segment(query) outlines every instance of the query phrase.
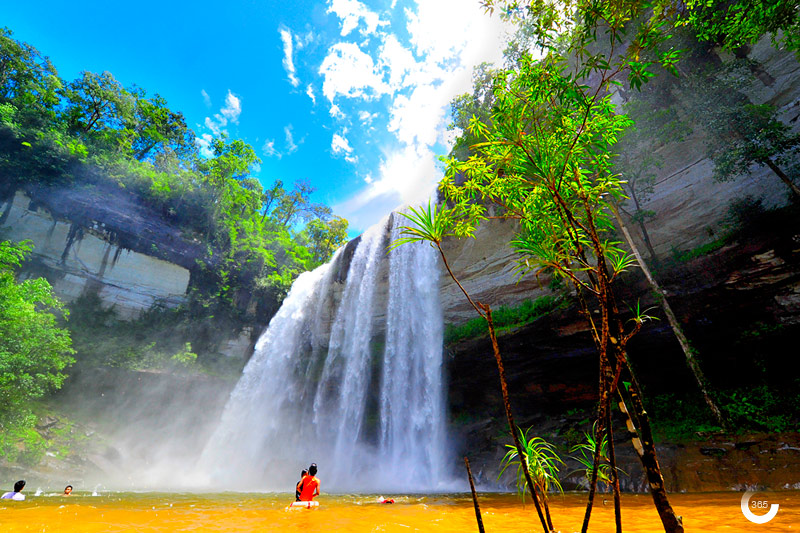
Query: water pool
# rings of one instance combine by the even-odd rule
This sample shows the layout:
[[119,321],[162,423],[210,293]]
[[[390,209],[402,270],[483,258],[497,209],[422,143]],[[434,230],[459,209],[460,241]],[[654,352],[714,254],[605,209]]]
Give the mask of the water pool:
[[[219,532],[276,531],[406,532],[413,531],[462,532],[477,531],[470,494],[426,495],[383,495],[396,499],[396,504],[381,504],[377,502],[378,495],[321,495],[319,508],[314,510],[285,510],[292,497],[288,494],[232,493],[110,493],[94,496],[79,492],[68,499],[57,495],[29,496],[26,502],[0,501],[0,526],[3,532],[32,531],[43,532],[150,532],[199,531]],[[800,492],[776,492],[759,494],[780,506],[777,516],[767,524],[757,525],[747,521],[740,509],[741,493],[674,494],[670,497],[676,512],[684,517],[686,531],[713,533],[800,531]],[[480,502],[486,531],[509,533],[542,531],[534,508],[531,504],[523,506],[517,496],[510,494],[480,494]],[[623,495],[623,531],[645,533],[663,531],[649,495]],[[580,530],[586,495],[574,493],[552,497],[551,507],[555,528],[564,533]],[[613,507],[609,495],[598,495],[589,531],[613,532]]]

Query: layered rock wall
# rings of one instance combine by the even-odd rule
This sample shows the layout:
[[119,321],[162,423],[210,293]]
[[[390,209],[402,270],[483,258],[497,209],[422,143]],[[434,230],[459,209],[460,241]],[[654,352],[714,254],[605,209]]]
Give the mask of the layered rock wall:
[[[669,257],[674,250],[689,250],[713,241],[723,235],[730,220],[728,209],[731,201],[751,196],[762,201],[767,208],[786,205],[789,197],[788,189],[768,167],[752,167],[752,174],[727,183],[717,183],[712,178],[713,162],[705,156],[705,134],[702,128],[703,116],[689,118],[694,124],[692,133],[683,141],[663,146],[658,151],[664,163],[657,173],[653,192],[641,208],[656,213],[647,225],[655,250],[661,257]],[[515,228],[512,222],[489,220],[479,227],[474,239],[451,240],[446,242],[444,248],[455,274],[473,298],[496,307],[500,305],[516,305],[527,299],[534,300],[546,292],[547,279],[535,279],[531,274],[520,280],[515,273],[515,255],[509,244]],[[794,54],[774,49],[767,38],[753,48],[749,57],[760,65],[764,73],[748,92],[753,103],[768,103],[778,108],[781,120],[800,130],[800,64]],[[460,324],[477,316],[453,281],[443,270],[442,283],[443,304],[446,323]],[[638,231],[632,225],[631,230],[642,251],[644,246]]]
[[72,221],[55,217],[49,210],[37,206],[24,192],[19,192],[3,207],[4,219],[2,224],[3,238],[17,241],[30,240],[34,248],[30,261],[23,273],[23,277],[43,275],[50,280],[56,294],[68,302],[90,291],[95,292],[107,306],[112,306],[121,317],[132,318],[154,305],[173,307],[185,302],[190,276],[188,268],[149,255],[123,248],[108,241],[103,223],[95,222],[89,227],[78,226]]

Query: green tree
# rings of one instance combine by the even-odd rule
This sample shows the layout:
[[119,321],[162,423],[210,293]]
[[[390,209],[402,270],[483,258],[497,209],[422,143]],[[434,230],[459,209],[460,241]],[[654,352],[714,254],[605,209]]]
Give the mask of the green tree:
[[657,214],[653,211],[644,208],[644,204],[648,201],[653,193],[657,172],[663,165],[663,159],[657,152],[658,148],[668,144],[683,141],[692,130],[690,125],[680,117],[675,105],[668,105],[672,102],[671,87],[676,77],[663,73],[640,90],[630,92],[628,101],[623,105],[624,113],[635,122],[626,129],[615,149],[619,154],[614,164],[615,170],[621,174],[623,187],[628,201],[620,203],[619,208],[638,228],[653,265],[658,267],[660,261],[653,247],[647,224]]
[[589,487],[593,468],[593,459],[596,455],[601,462],[597,472],[597,477],[598,481],[610,487],[613,483],[612,476],[610,471],[611,467],[608,455],[608,438],[604,435],[601,440],[598,437],[597,424],[595,423],[590,434],[589,432],[584,433],[584,442],[576,444],[569,449],[571,453],[580,452],[580,455],[573,457],[582,467],[573,473],[579,472],[584,474],[584,480],[581,481]]
[[137,92],[136,97],[132,123],[133,135],[132,148],[134,157],[139,160],[154,158],[153,154],[169,152],[176,154],[185,160],[192,157],[196,149],[194,143],[194,134],[187,126],[185,119],[182,113],[170,110],[165,99],[156,93],[152,98],[147,99],[143,90]]
[[[260,319],[268,318],[260,309],[274,310],[297,275],[323,261],[345,237],[347,222],[331,216],[331,208],[311,201],[312,187],[301,181],[288,190],[279,179],[267,192],[249,171],[260,161],[251,146],[241,140],[232,140],[224,136],[213,140],[211,158],[198,157],[195,134],[188,128],[183,114],[169,108],[164,98],[134,85],[126,89],[109,73],[83,72],[77,79],[65,85],[58,77],[50,62],[31,46],[14,40],[10,31],[0,29],[0,175],[0,197],[6,198],[22,185],[87,184],[114,195],[131,195],[154,216],[163,217],[176,225],[188,239],[200,242],[206,247],[192,274],[192,298],[188,313],[195,316],[224,315],[252,310],[248,303],[254,293],[268,303],[259,307]],[[147,244],[140,251],[163,258],[171,252]],[[76,213],[76,225],[87,223],[83,216]]]
[[32,247],[27,243],[14,244],[4,240],[0,245],[0,423],[28,412],[28,402],[60,387],[65,377],[63,370],[73,362],[70,336],[67,330],[58,326],[58,316],[67,316],[61,303],[52,293],[49,283],[41,278],[16,282],[15,273]]
[[746,85],[754,81],[753,75],[740,60],[720,65],[706,65],[684,77],[684,82],[680,88],[680,93],[690,112],[694,113],[703,112],[703,127],[707,133],[705,141],[707,155],[715,164],[713,178],[719,182],[729,181],[741,175],[750,175],[753,166],[768,167],[790,190],[796,201],[800,199],[800,188],[785,169],[795,164],[800,153],[800,134],[792,132],[791,127],[780,121],[775,107],[767,104],[753,104],[743,90]]
[[134,96],[128,91],[107,71],[100,74],[84,71],[79,78],[69,83],[66,88],[66,102],[64,118],[70,131],[95,141],[110,149],[120,148],[124,151],[129,150],[130,140],[124,133],[125,128],[132,121],[135,104]]
[[[525,457],[526,453],[514,420],[507,383],[503,358],[499,348],[491,306],[479,301],[475,301],[452,271],[442,246],[445,238],[469,234],[471,230],[469,223],[462,220],[465,214],[463,206],[452,208],[437,208],[429,203],[426,209],[410,208],[410,213],[400,213],[413,224],[402,228],[401,233],[402,237],[391,244],[392,249],[407,243],[425,241],[431,243],[438,251],[448,273],[477,314],[485,321],[492,346],[492,350],[498,370],[504,411],[509,429],[518,457]],[[542,499],[546,496],[541,494],[539,487],[533,479],[531,469],[523,467],[522,474],[525,479],[525,486],[530,492],[543,529],[547,533],[554,531],[552,521],[545,517]]]
[[[664,13],[644,12],[651,6],[636,2],[577,2],[570,4],[563,14],[557,4],[531,3],[533,14],[557,17],[544,23],[537,37],[547,52],[541,61],[524,55],[515,67],[495,77],[494,104],[490,122],[471,121],[472,134],[488,139],[474,147],[475,155],[465,162],[450,158],[441,190],[453,207],[448,213],[453,220],[442,223],[459,236],[471,236],[476,224],[487,217],[487,205],[497,206],[494,216],[519,220],[520,229],[512,244],[520,255],[519,272],[550,272],[570,282],[590,328],[599,356],[600,370],[598,423],[612,444],[610,408],[612,395],[621,396],[623,411],[632,417],[631,424],[638,433],[633,443],[646,472],[656,508],[667,531],[683,531],[682,525],[669,504],[640,388],[629,368],[626,345],[648,317],[638,312],[628,326],[615,297],[614,280],[636,261],[612,237],[611,208],[625,195],[622,185],[612,166],[612,147],[631,120],[618,114],[610,95],[611,87],[622,85],[618,78],[625,76],[631,89],[640,89],[654,74],[651,69],[656,62],[673,73],[680,54],[671,48],[657,53],[657,46],[666,41]],[[609,457],[612,468],[617,531],[621,531],[619,485],[616,476],[614,449],[610,446]],[[589,501],[582,531],[587,530],[600,457],[595,457]],[[562,36],[552,35],[571,12],[573,30]],[[632,385],[624,391],[618,385],[623,376]],[[655,55],[653,60],[645,59],[645,51]]]
[[[242,213],[241,208],[243,204],[255,210],[260,203],[260,199],[253,190],[242,186],[240,181],[248,177],[251,167],[261,162],[251,146],[238,138],[227,143],[227,137],[223,135],[212,142],[213,158],[199,161],[197,166],[210,193],[208,216],[206,223],[206,234],[210,241],[215,236],[215,241],[228,248],[231,240],[235,240],[235,226]],[[214,235],[216,231],[224,228],[223,234]]]
[[62,83],[54,67],[48,58],[42,56],[34,47],[13,39],[11,30],[0,27],[0,103],[8,103],[14,105],[19,113],[18,120],[24,125],[39,126],[54,119],[57,106],[60,102]]
[[656,151],[658,147],[682,140],[691,130],[690,126],[679,118],[675,106],[663,105],[673,99],[668,96],[670,83],[656,82],[648,85],[646,90],[633,94],[631,99],[624,106],[627,115],[635,121],[635,125],[628,128],[616,148],[621,152],[615,163],[615,170],[619,172],[630,208],[626,210],[621,202],[611,207],[618,225],[660,304],[677,340],[682,348],[687,364],[710,411],[721,428],[726,426],[722,413],[708,390],[707,381],[696,356],[696,352],[691,346],[670,304],[667,296],[653,275],[633,239],[627,225],[620,213],[624,214],[639,227],[641,237],[650,256],[651,263],[658,269],[660,263],[653,247],[647,227],[647,221],[655,216],[656,212],[642,208],[653,192],[657,168],[661,167],[663,161]]
[[455,97],[451,102],[451,109],[452,123],[447,127],[458,134],[450,154],[451,156],[461,160],[466,160],[470,154],[469,147],[483,140],[472,135],[469,126],[471,119],[475,117],[482,121],[488,120],[493,102],[493,76],[498,72],[488,63],[482,63],[474,68],[473,75],[473,93],[466,93]]
[[750,44],[755,44],[763,35],[769,35],[775,46],[781,46],[800,55],[800,2],[792,0],[687,0],[680,20],[682,24],[690,25],[700,39],[731,50]]
[[328,219],[333,211],[327,206],[311,202],[310,196],[315,190],[307,181],[296,181],[291,191],[286,190],[281,180],[276,180],[271,187],[265,190],[263,194],[262,217],[269,220],[271,224],[283,228],[289,228],[295,225],[299,220],[308,221],[314,219]]
[[321,264],[327,261],[339,247],[347,242],[348,221],[339,217],[333,217],[327,221],[317,218],[310,220],[302,232],[308,241],[308,245],[314,263]]

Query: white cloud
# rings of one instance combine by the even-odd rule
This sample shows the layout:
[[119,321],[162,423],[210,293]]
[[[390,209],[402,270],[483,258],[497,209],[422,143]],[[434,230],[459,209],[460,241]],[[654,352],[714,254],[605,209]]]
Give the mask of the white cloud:
[[213,157],[213,153],[211,149],[211,144],[213,140],[213,136],[209,133],[205,133],[195,138],[195,143],[199,149],[201,155],[207,158]]
[[283,156],[275,147],[275,141],[272,139],[268,139],[265,143],[262,148],[263,153],[268,157],[276,157],[279,159]]
[[432,85],[422,85],[415,88],[409,96],[401,95],[395,99],[390,110],[391,119],[388,126],[389,131],[395,132],[396,136],[402,143],[409,144],[418,143],[425,146],[431,146],[436,143],[439,133],[440,126],[444,121],[446,105],[450,96],[439,87]]
[[314,41],[316,37],[312,30],[308,30],[305,35],[302,36],[297,34],[294,35],[297,49],[299,50],[303,48]]
[[389,84],[393,90],[397,90],[401,88],[404,80],[409,73],[416,71],[419,67],[417,62],[412,52],[401,44],[395,35],[388,35],[384,41],[379,53],[379,58],[380,64],[389,71]]
[[297,151],[299,147],[298,145],[303,143],[304,138],[299,141],[295,141],[292,124],[288,124],[283,129],[285,139],[282,151],[277,148],[275,139],[267,139],[262,147],[263,154],[267,157],[274,157],[280,160],[284,155],[289,155]]
[[337,104],[332,104],[329,111],[331,117],[338,119],[342,119],[346,118],[346,117]]
[[201,93],[201,94],[203,98],[204,104],[206,107],[210,108],[212,104],[209,94],[203,89],[202,88]]
[[229,121],[238,125],[238,120],[241,113],[241,103],[239,98],[232,94],[230,89],[226,97],[225,105],[220,111],[223,117],[224,117]]
[[[238,124],[239,118],[241,114],[242,110],[240,99],[228,90],[225,101],[225,105],[221,108],[219,113],[214,114],[213,117],[206,117],[203,125],[212,132],[215,137],[223,133],[227,134],[226,126],[230,123]],[[203,95],[208,96],[204,90]]]
[[294,127],[290,124],[284,127],[286,149],[286,153],[290,154],[296,151],[298,147],[295,143],[292,131]]
[[371,11],[362,3],[357,0],[329,0],[327,13],[334,13],[342,20],[341,29],[341,35],[346,36],[359,26],[362,19],[365,27],[360,30],[361,35],[365,36],[374,34],[379,26],[386,26],[388,22],[382,21],[376,13]]
[[368,186],[353,197],[333,206],[334,211],[350,221],[353,228],[365,228],[374,223],[388,211],[406,205],[415,205],[423,202],[435,192],[437,180],[435,176],[441,175],[434,152],[428,149],[412,146],[408,146],[392,153],[380,164],[378,178],[371,176],[364,179]]
[[[340,153],[350,154],[353,152],[353,148],[350,145],[348,140],[342,135],[334,134],[332,138],[331,149],[334,154],[342,154]],[[343,133],[346,134],[346,131]]]
[[[223,131],[222,128],[227,122],[225,118],[218,114],[217,114],[213,120],[211,117],[206,117],[204,122],[204,126],[212,131],[215,136],[217,136]],[[219,121],[215,120],[219,118]]]
[[358,161],[358,157],[353,154],[353,148],[346,137],[347,130],[342,131],[342,135],[336,134],[333,135],[331,145],[331,150],[334,155],[343,155],[346,161],[352,164],[356,164]]
[[283,60],[283,66],[290,82],[295,87],[299,87],[300,81],[296,75],[296,68],[293,59],[293,40],[291,32],[288,29],[282,28],[279,31],[283,46],[284,57]]
[[[386,95],[390,97],[387,130],[394,135],[396,146],[384,146],[385,156],[376,172],[369,173],[364,180],[367,187],[334,208],[351,221],[351,227],[364,228],[386,213],[382,209],[423,202],[434,192],[442,171],[436,155],[453,145],[453,133],[447,131],[451,99],[455,96],[471,90],[473,67],[483,62],[500,62],[509,27],[500,18],[487,16],[478,3],[459,0],[416,0],[413,10],[405,9],[408,35],[376,32],[372,39],[359,44],[339,42],[331,46],[319,72],[324,77],[323,93],[330,103],[332,117],[341,112],[333,100],[338,97],[350,98],[349,104],[355,105]],[[369,125],[376,117],[369,108],[353,110],[362,125]],[[341,7],[343,36],[355,28],[343,14],[355,12],[352,2],[341,2],[351,7],[350,12]]]
[[355,43],[335,43],[329,50],[320,67],[319,72],[324,78],[322,91],[326,98],[332,103],[335,97],[339,95],[353,98],[357,97],[367,99],[391,92],[390,88],[383,80],[383,76],[377,71],[375,63],[370,55],[361,50]]
[[362,125],[370,125],[379,115],[377,112],[371,113],[365,110],[363,110],[358,113],[358,118]]
[[316,97],[314,92],[313,87],[310,83],[306,89],[306,93],[312,101],[312,105],[316,105]]

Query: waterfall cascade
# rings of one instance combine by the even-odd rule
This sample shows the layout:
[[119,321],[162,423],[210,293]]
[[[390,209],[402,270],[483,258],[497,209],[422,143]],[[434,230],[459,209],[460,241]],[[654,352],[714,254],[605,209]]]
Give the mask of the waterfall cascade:
[[[430,491],[445,488],[444,471],[447,463],[442,365],[442,315],[438,295],[439,270],[434,249],[423,243],[407,244],[387,254],[389,240],[399,238],[399,220],[394,220],[387,235],[388,217],[363,234],[348,264],[341,248],[329,263],[300,276],[257,344],[255,352],[229,399],[219,425],[202,454],[199,467],[207,482],[225,488],[289,491],[299,476],[299,471],[313,461],[318,464],[324,491]],[[388,284],[388,296],[380,289]]]

